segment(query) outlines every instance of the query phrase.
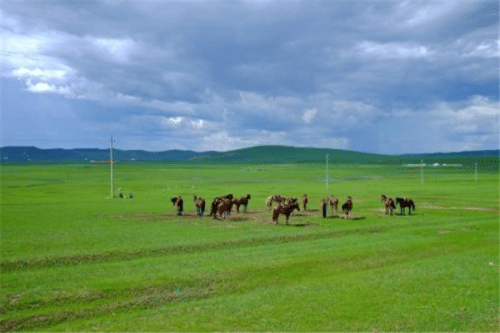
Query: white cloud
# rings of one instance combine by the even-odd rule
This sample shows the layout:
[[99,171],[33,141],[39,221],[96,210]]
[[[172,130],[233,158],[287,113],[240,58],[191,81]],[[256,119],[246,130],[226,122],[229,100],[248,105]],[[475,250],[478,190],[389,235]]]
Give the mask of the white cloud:
[[135,48],[135,43],[132,39],[128,38],[121,39],[111,38],[99,38],[90,36],[85,38],[95,47],[95,49],[99,52],[106,57],[110,57],[114,60],[118,62],[125,63],[129,61],[132,54]]
[[41,68],[30,69],[23,67],[12,71],[12,76],[19,78],[37,78],[45,80],[51,80],[53,79],[58,80],[62,80],[66,79],[68,73],[69,67],[68,70],[52,69],[39,69]]
[[414,43],[397,43],[395,42],[381,43],[370,41],[364,41],[355,46],[353,50],[344,51],[343,53],[348,56],[353,54],[356,55],[370,57],[380,59],[406,59],[425,58],[430,56],[435,53],[428,48],[428,47]]
[[309,109],[305,111],[302,117],[302,118],[306,124],[307,124],[311,123],[316,116],[317,112],[318,112],[317,109],[313,108],[314,109]]
[[464,55],[466,57],[471,57],[486,58],[486,59],[493,58],[500,58],[500,40],[484,40],[486,41],[481,41],[475,45],[469,46]]
[[260,140],[250,139],[246,139],[239,137],[229,135],[227,131],[222,131],[203,137],[202,149],[206,151],[210,150],[221,151],[227,151],[257,145]]

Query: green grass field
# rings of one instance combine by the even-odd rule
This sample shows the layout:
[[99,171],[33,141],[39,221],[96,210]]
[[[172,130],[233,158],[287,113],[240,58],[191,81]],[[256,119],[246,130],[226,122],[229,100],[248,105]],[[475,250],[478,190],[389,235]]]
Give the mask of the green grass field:
[[[1,309],[0,331],[410,331],[499,331],[499,170],[480,170],[476,183],[472,169],[425,168],[423,185],[420,170],[398,166],[330,165],[329,184],[325,189],[325,166],[309,164],[260,165],[130,164],[115,165],[115,189],[122,188],[124,194],[134,193],[134,199],[110,198],[109,165],[68,164],[10,165],[1,167]],[[236,196],[252,195],[247,213],[233,213],[229,220],[196,217],[193,194],[206,198],[208,210],[213,197],[230,193]],[[307,211],[301,210],[285,225],[281,216],[279,225],[273,224],[264,203],[267,196],[278,193],[299,197],[306,192],[310,200]],[[379,197],[383,195],[412,197],[416,204],[415,214],[408,216],[386,216]],[[337,196],[342,204],[347,196],[353,197],[354,207],[351,219],[342,219],[338,213],[321,219],[320,200],[330,194]],[[169,198],[180,195],[184,198],[185,216],[178,217]]]

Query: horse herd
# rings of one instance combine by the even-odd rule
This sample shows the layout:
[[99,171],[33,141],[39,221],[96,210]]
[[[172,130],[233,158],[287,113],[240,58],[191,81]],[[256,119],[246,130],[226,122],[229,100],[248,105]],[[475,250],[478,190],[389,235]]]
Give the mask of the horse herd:
[[[210,214],[215,220],[218,216],[221,220],[230,217],[233,205],[235,206],[238,214],[241,205],[246,213],[251,194],[236,199],[232,194],[222,196],[216,196],[212,202]],[[287,223],[294,210],[300,211],[299,200],[295,197],[287,198],[279,194],[269,196],[265,202],[266,207],[272,211],[272,221],[277,224],[280,215],[284,215]],[[384,203],[386,215],[393,215],[397,205],[400,205],[400,215],[405,215],[405,209],[407,208],[410,216],[412,209],[415,210],[415,205],[412,199],[397,197],[394,201],[392,198],[382,194],[380,200]],[[337,213],[339,200],[335,196],[331,195],[321,201],[320,205],[323,219],[327,217],[328,206],[331,207],[332,214]],[[342,217],[348,219],[353,208],[353,203],[352,199],[349,195],[341,208],[344,214]],[[204,199],[195,195],[193,201],[196,207],[198,216],[203,216],[206,203]],[[172,203],[177,209],[177,215],[181,216],[183,212],[183,200],[181,196],[171,198]],[[304,211],[307,211],[308,198],[307,194],[304,194],[301,199]]]

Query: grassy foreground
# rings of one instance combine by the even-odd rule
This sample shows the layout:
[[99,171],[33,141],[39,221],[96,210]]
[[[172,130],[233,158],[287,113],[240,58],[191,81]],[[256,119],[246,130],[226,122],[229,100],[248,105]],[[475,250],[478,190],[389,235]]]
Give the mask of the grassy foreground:
[[[1,168],[1,276],[0,331],[499,331],[499,172],[480,170],[477,183],[471,170],[427,168],[421,184],[420,170],[388,166],[336,165],[329,168],[330,183],[325,190],[325,165],[216,165],[117,164],[115,171],[115,188],[123,188],[124,195],[134,192],[134,199],[110,199],[109,170],[106,165],[8,165]],[[229,193],[239,196],[252,195],[247,213],[234,213],[231,219],[223,221],[196,217],[192,195],[202,196],[210,203],[215,196]],[[282,216],[279,225],[274,225],[264,203],[267,196],[275,193],[300,197],[304,192],[310,197],[309,210],[296,213],[287,227]],[[320,218],[319,201],[329,194],[337,196],[341,203],[350,195],[354,202],[353,219],[345,220],[335,214]],[[413,216],[385,216],[380,198],[382,194],[412,197],[417,208]],[[185,201],[185,216],[177,217],[169,197],[182,195]]]

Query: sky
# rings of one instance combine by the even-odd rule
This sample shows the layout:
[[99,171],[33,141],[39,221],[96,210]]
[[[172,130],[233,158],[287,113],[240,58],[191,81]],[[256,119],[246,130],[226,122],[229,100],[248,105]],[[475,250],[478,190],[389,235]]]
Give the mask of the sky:
[[499,67],[500,53],[498,1],[279,1],[251,0],[219,1],[122,1],[4,0],[0,2],[1,56],[0,146],[35,146],[39,148],[107,148],[112,134],[118,149],[156,151],[176,149],[200,151],[226,151],[260,145],[278,145],[342,149],[383,154],[423,153],[499,149]]

